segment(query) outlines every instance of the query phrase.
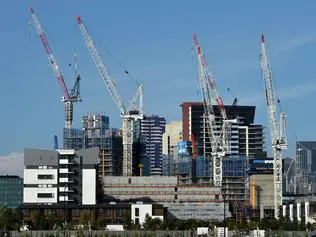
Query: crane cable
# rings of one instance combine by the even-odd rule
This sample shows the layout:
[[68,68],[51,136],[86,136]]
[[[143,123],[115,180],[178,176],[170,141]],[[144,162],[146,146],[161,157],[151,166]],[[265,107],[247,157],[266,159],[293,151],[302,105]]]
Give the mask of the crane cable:
[[[139,87],[141,84],[139,82],[127,69],[114,55],[109,49],[108,47],[107,47],[101,42],[97,40],[95,41],[103,48],[107,51],[110,56],[119,66],[127,76],[134,80],[137,84]],[[87,26],[84,27],[86,27],[88,32],[92,35],[93,39],[97,39],[96,38],[92,30]]]

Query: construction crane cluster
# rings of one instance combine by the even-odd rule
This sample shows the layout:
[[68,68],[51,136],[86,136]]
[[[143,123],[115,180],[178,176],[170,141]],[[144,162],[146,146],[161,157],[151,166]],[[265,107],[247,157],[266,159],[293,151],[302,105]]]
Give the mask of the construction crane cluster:
[[[224,104],[217,88],[215,80],[196,35],[193,36],[198,62],[198,72],[199,84],[204,104],[204,118],[206,129],[211,148],[212,169],[214,186],[222,187],[223,173],[223,158],[230,155],[230,148],[231,128],[233,123],[238,123],[237,117],[229,120]],[[142,84],[138,83],[136,93],[127,107],[122,100],[114,80],[110,76],[106,67],[96,47],[96,45],[82,19],[78,16],[76,19],[83,37],[85,43],[90,53],[92,59],[112,98],[119,110],[122,121],[123,153],[123,176],[131,176],[134,168],[133,163],[134,122],[143,119],[143,88]],[[278,119],[277,112],[277,102],[273,87],[272,74],[264,35],[262,35],[261,42],[261,71],[264,84],[266,104],[269,124],[274,162],[274,202],[275,218],[279,218],[279,209],[282,204],[282,154],[283,150],[287,149],[286,124],[284,112],[281,112]],[[47,55],[48,60],[53,72],[63,91],[63,96],[61,100],[65,105],[65,128],[71,129],[73,120],[73,103],[81,102],[80,91],[80,77],[77,73],[76,62],[75,67],[76,80],[72,90],[68,90],[64,77],[51,48],[43,28],[37,16],[32,8],[30,8],[31,15],[38,35]],[[192,143],[193,153],[193,159],[196,159],[197,155],[196,141],[193,133],[189,135]],[[220,111],[221,121],[216,121],[213,105]],[[227,88],[228,92],[234,97],[233,107],[237,105],[238,99],[233,95],[231,89]],[[55,137],[55,149],[59,148]]]

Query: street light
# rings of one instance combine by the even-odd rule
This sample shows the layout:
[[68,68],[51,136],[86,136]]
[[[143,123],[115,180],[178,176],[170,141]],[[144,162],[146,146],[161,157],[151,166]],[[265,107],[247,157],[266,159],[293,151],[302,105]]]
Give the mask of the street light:
[[223,196],[224,204],[224,237],[226,237],[226,196],[224,192],[222,195]]

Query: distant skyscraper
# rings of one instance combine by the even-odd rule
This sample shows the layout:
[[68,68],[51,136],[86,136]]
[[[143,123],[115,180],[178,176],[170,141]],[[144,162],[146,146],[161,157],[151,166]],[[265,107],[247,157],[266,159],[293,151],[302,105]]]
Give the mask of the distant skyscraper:
[[162,138],[165,131],[166,122],[165,118],[161,117],[157,115],[153,115],[151,116],[145,116],[143,120],[141,120],[141,135],[144,140],[145,138],[146,146],[146,156],[144,162],[144,175],[162,175]]
[[296,194],[306,194],[312,192],[316,192],[316,141],[296,141],[296,160],[295,164],[296,188]]

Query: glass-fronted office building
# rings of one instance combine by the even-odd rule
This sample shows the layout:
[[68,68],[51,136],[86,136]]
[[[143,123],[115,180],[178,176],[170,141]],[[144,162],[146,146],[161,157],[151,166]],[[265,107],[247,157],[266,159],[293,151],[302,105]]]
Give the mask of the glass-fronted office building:
[[15,208],[19,207],[20,204],[22,204],[23,198],[23,180],[21,177],[13,175],[0,175],[0,208]]

